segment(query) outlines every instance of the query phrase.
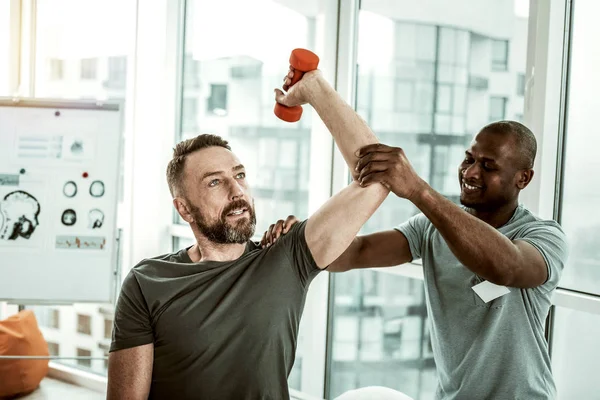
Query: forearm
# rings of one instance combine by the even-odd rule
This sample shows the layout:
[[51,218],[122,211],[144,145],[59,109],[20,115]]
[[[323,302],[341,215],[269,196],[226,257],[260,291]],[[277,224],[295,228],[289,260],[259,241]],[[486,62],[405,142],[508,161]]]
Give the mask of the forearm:
[[315,90],[310,100],[310,103],[316,111],[332,135],[345,160],[351,171],[353,178],[357,177],[358,173],[354,171],[358,158],[356,154],[357,150],[369,144],[378,143],[378,139],[366,123],[339,95],[326,81],[320,79],[318,90]]
[[420,195],[413,202],[427,217],[444,238],[450,249],[460,262],[476,274],[493,283],[506,285],[516,269],[520,258],[520,252],[513,242],[499,232],[493,227],[463,210],[427,185]]

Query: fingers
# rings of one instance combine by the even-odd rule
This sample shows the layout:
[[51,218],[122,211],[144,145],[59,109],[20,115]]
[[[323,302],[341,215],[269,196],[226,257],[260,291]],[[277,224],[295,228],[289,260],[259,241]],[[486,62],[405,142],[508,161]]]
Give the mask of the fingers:
[[286,95],[280,89],[276,89],[274,90],[275,94],[275,98],[276,102],[287,106],[288,104],[289,106],[288,101]]
[[283,81],[283,85],[282,87],[284,91],[288,91],[294,75],[295,70],[290,64],[289,70],[286,76],[284,76]]
[[265,233],[266,239],[265,238],[265,243],[263,247],[269,247],[273,242],[273,231],[275,224],[271,224]]
[[390,187],[386,181],[386,173],[384,172],[374,172],[376,173],[371,173],[359,179],[358,181],[361,186],[362,187],[366,187],[372,184],[376,183],[380,183],[387,187],[389,189],[391,188]]
[[364,178],[369,175],[375,173],[383,173],[389,169],[389,164],[386,162],[378,162],[374,161],[376,162],[371,162],[366,165],[360,170],[357,180],[360,184]]
[[262,238],[260,242],[260,244],[262,248],[266,247],[266,246],[268,242],[268,236],[269,230],[268,230],[266,231],[265,231]]
[[280,219],[274,224],[270,225],[268,229],[265,232],[260,242],[261,248],[269,247],[276,242],[279,237],[284,234],[288,233],[292,226],[300,221],[294,215],[289,215],[285,221]]
[[376,144],[371,144],[363,147],[356,151],[355,154],[358,157],[362,157],[366,155],[367,154],[374,152],[391,152],[395,149],[394,148],[380,143],[374,143]]
[[291,216],[288,216],[284,223],[283,234],[284,234],[288,233],[292,226],[299,221],[294,215],[289,215]]
[[264,234],[260,244],[262,248],[266,247],[270,247],[281,235],[284,229],[284,220],[278,220],[275,224],[271,224],[267,230]]
[[365,155],[358,160],[355,167],[355,171],[360,171],[367,165],[372,162],[376,162],[389,161],[390,155],[389,153],[381,152],[372,152]]
[[272,243],[274,243],[281,235],[284,228],[283,229],[284,221],[282,220],[278,220],[273,230],[273,234]]

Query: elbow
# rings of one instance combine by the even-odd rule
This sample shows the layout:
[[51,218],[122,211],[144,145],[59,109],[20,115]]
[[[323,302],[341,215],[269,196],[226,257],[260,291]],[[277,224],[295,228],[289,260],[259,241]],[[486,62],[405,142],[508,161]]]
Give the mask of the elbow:
[[487,278],[488,281],[497,285],[509,287],[514,287],[516,282],[516,278],[518,275],[518,267],[513,265],[502,264],[504,265],[495,265]]
[[363,245],[363,241],[361,237],[355,237],[349,246],[338,258],[328,265],[326,270],[330,272],[344,272],[358,267],[360,264],[359,256]]

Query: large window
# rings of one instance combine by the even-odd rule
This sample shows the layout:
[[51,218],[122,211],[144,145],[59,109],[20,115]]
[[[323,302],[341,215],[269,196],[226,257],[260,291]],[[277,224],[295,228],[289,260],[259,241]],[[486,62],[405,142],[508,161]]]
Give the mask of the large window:
[[594,48],[593,38],[600,36],[600,28],[593,14],[600,12],[600,3],[592,1],[580,1],[576,5],[573,25],[572,50],[569,96],[569,106],[567,114],[566,147],[561,222],[569,239],[571,251],[568,264],[565,268],[561,286],[571,289],[600,295],[600,215],[597,211],[597,206],[600,202],[600,182],[596,173],[600,167],[600,162],[596,150],[600,142],[600,138],[597,133],[597,116],[600,105],[600,99],[597,94],[600,89],[600,77],[597,72],[600,68],[600,52],[589,50]]
[[[257,216],[257,232],[263,232],[269,224],[290,214],[307,218],[311,132],[311,112],[306,112],[298,123],[291,124],[280,121],[273,114],[274,101],[273,88],[279,87],[288,67],[289,51],[296,47],[315,49],[316,24],[314,11],[297,7],[289,7],[282,2],[269,0],[251,1],[233,0],[218,2],[203,0],[192,0],[187,2],[187,18],[184,57],[181,140],[203,133],[215,133],[227,139],[235,152],[247,168],[248,177],[255,200]],[[286,21],[286,38],[277,39],[268,29],[256,29],[274,20]],[[244,32],[230,40],[227,35],[219,35],[215,41],[215,32]],[[249,19],[244,17],[246,11],[256,17]],[[231,14],[230,9],[236,9],[236,14]]]
[[[431,7],[415,4],[409,14],[400,3],[362,0],[358,28],[358,75],[356,81],[356,108],[383,143],[403,148],[416,171],[438,191],[453,201],[458,201],[459,191],[457,168],[473,135],[490,121],[490,116],[505,118],[507,100],[516,95],[514,88],[503,84],[506,76],[492,73],[496,69],[508,70],[508,49],[526,47],[527,33],[526,18],[515,16],[512,2],[495,2],[475,15],[468,1],[453,2],[452,6],[440,1],[438,6],[465,9],[464,15],[474,20],[456,20],[442,12],[438,18],[430,16]],[[349,389],[371,385],[380,385],[395,388],[417,399],[433,399],[437,380],[430,344],[422,281],[378,271],[353,271],[343,274],[333,274],[333,318],[330,322],[332,331],[330,388],[327,394],[330,399]],[[419,212],[413,204],[392,194],[363,228],[363,233],[389,229]],[[503,21],[486,30],[471,31],[474,21],[493,20],[502,14]],[[525,71],[525,53],[514,62],[518,69],[510,72],[513,81]],[[502,99],[502,109],[491,111],[487,106],[490,98]],[[498,42],[495,38],[508,35],[512,39]],[[520,42],[514,47],[508,42]],[[506,31],[505,26],[513,27],[511,31]]]
[[[34,96],[40,98],[56,98],[114,100],[124,100],[124,105],[128,104],[126,81],[128,60],[133,56],[136,19],[136,0],[111,0],[102,2],[66,0],[37,0],[36,5],[35,22],[36,42]],[[32,307],[38,317],[42,315],[47,322],[41,325],[45,337],[53,343],[52,349],[58,356],[71,357],[80,355],[98,357],[98,360],[58,360],[71,366],[83,366],[91,368],[95,372],[105,374],[106,370],[102,357],[106,354],[96,344],[110,342],[110,338],[106,338],[105,318],[112,320],[113,306],[108,304],[76,304],[71,306],[51,307],[38,306]],[[119,227],[124,228],[122,220],[118,220]],[[9,2],[1,1],[0,9]],[[4,24],[0,24],[0,31],[4,30]],[[27,26],[30,21],[21,21]],[[60,326],[58,320],[60,314]]]
[[[309,201],[310,173],[311,161],[327,168],[331,160],[311,159],[312,128],[311,111],[306,107],[301,120],[294,124],[281,121],[274,115],[274,88],[281,87],[282,79],[288,70],[290,51],[300,46],[317,52],[324,35],[318,21],[323,18],[326,2],[295,3],[277,0],[229,0],[225,1],[189,0],[186,5],[186,25],[181,94],[181,128],[176,141],[187,139],[203,133],[217,134],[229,141],[233,150],[246,167],[248,180],[255,202],[257,221],[256,235],[261,235],[270,224],[291,214],[304,218],[308,217]],[[302,351],[304,332],[301,328],[297,356],[289,385],[295,389],[302,389],[303,355]],[[194,241],[189,237],[174,237],[174,250],[189,245]],[[275,20],[285,24],[286,35],[274,34],[270,28]],[[181,229],[190,232],[185,223],[176,215],[174,222],[182,225]],[[319,54],[322,59],[327,55]]]
[[10,26],[11,28],[10,19],[10,14],[11,1],[0,1],[0,61],[0,86],[0,97],[10,95],[9,90],[9,76],[10,62],[6,62],[3,60],[11,60],[10,53]]

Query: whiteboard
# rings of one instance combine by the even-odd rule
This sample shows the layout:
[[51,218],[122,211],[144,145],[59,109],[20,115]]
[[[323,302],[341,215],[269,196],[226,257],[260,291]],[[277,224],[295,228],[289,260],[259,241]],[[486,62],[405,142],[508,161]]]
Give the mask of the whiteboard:
[[122,114],[120,105],[48,100],[0,99],[0,300],[24,304],[61,304],[77,302],[113,302],[118,258],[116,221],[120,167],[120,151],[122,127]]

